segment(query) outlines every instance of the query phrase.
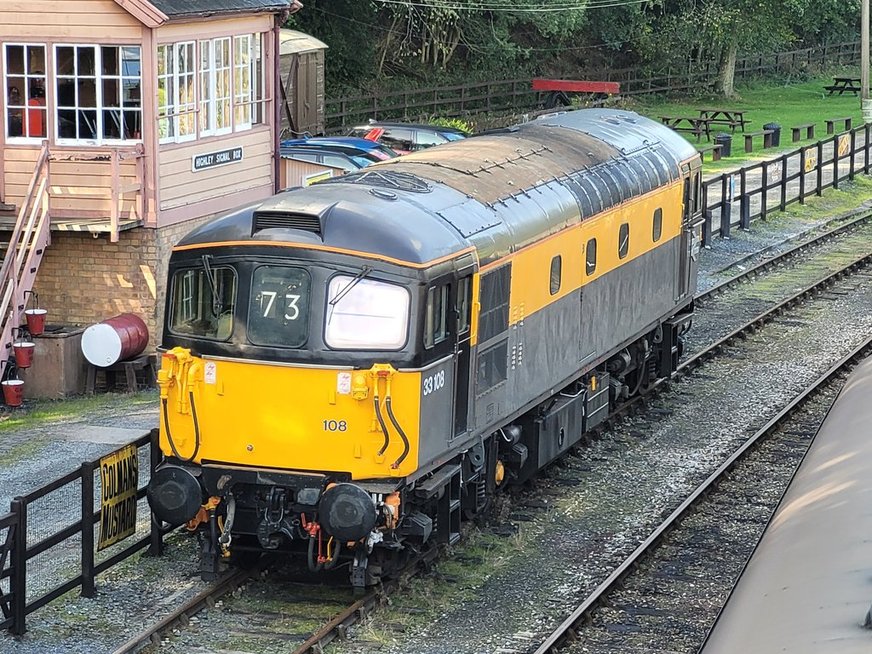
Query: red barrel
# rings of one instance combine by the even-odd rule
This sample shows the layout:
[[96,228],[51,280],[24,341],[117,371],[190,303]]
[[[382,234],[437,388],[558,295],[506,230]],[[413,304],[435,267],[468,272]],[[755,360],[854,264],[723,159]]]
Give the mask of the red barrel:
[[149,339],[148,329],[142,319],[135,314],[124,313],[89,327],[83,333],[81,344],[82,351],[86,359],[95,366],[108,367],[120,361],[132,358],[140,354],[147,346]]

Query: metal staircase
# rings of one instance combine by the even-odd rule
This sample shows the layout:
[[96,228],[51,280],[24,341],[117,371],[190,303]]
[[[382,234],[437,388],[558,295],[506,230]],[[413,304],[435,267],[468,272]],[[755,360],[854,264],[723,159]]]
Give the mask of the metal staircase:
[[5,363],[12,354],[12,346],[15,336],[15,331],[21,324],[26,301],[25,294],[31,291],[46,247],[50,244],[49,179],[49,158],[48,141],[42,147],[23,203],[18,213],[17,219],[8,243],[0,272],[0,357]]

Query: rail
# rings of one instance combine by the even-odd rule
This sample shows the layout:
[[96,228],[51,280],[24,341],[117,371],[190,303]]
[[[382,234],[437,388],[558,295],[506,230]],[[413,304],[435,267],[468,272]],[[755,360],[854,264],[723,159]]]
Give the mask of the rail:
[[160,458],[155,429],[132,441],[139,470],[149,474],[139,474],[135,493],[136,519],[132,536],[139,536],[133,542],[123,539],[107,543],[102,551],[95,550],[95,530],[99,536],[103,507],[100,503],[104,493],[99,459],[83,462],[78,468],[42,487],[12,500],[9,513],[0,516],[0,627],[16,635],[25,634],[27,616],[67,592],[79,587],[84,597],[94,597],[96,590],[96,575],[147,547],[153,555],[161,552],[163,531],[152,519],[145,500],[146,485]]
[[872,346],[871,337],[844,357],[816,380],[739,447],[736,451],[713,472],[584,600],[545,640],[536,650],[534,654],[547,654],[555,652],[578,637],[578,625],[590,617],[591,611],[604,602],[612,591],[620,585],[621,581],[663,538],[677,523],[681,521],[698,502],[758,443],[770,435],[808,399],[824,386],[848,369],[853,367],[862,356],[867,354]]

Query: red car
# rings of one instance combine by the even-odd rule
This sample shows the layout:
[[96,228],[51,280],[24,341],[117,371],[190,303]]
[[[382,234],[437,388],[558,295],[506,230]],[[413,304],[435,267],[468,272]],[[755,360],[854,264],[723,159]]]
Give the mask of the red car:
[[432,125],[371,121],[366,125],[356,126],[347,135],[363,138],[384,144],[400,154],[404,154],[436,145],[466,138],[468,134],[455,128]]

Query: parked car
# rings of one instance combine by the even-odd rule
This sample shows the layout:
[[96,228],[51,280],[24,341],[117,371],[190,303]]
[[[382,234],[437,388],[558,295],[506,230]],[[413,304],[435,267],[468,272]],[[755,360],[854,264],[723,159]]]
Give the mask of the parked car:
[[374,162],[361,154],[351,154],[310,146],[283,146],[279,149],[281,157],[302,160],[342,169],[348,172],[353,172],[370,165]]
[[371,121],[367,124],[356,126],[349,132],[349,136],[359,137],[381,143],[402,154],[453,141],[460,140],[469,136],[464,132],[454,128],[435,125],[414,124],[376,121]]
[[399,154],[383,144],[367,139],[351,137],[312,137],[308,138],[285,140],[281,142],[282,147],[300,147],[339,152],[351,156],[361,156],[373,162],[395,158]]

